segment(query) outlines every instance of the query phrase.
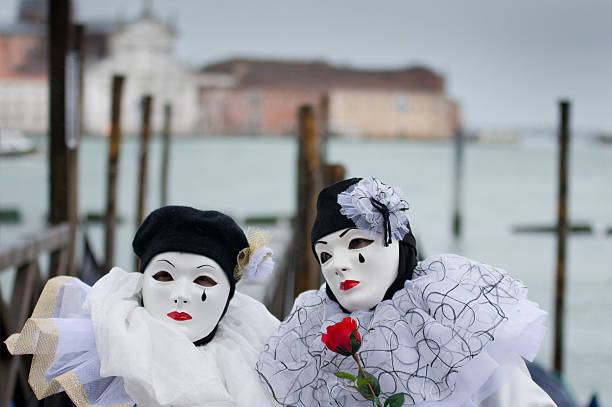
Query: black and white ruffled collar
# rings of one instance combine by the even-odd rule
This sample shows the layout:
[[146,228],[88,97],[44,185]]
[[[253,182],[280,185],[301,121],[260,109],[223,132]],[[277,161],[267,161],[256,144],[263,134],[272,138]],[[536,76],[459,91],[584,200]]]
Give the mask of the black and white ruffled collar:
[[[522,282],[511,277],[500,269],[455,255],[439,255],[427,259],[416,266],[413,277],[389,300],[382,301],[374,310],[352,312],[350,316],[358,322],[363,345],[358,353],[365,370],[379,378],[383,399],[394,393],[405,392],[407,405],[420,404],[447,406],[460,406],[469,401],[479,402],[488,395],[481,392],[484,385],[503,365],[507,355],[513,353],[532,360],[536,353],[545,330],[542,325],[547,314],[526,298],[527,289]],[[279,404],[295,406],[351,406],[372,404],[345,387],[347,383],[333,374],[338,371],[354,372],[354,361],[328,350],[320,339],[328,326],[338,322],[347,316],[334,301],[330,300],[323,288],[302,293],[297,299],[292,311],[266,345],[257,365],[259,376]]]

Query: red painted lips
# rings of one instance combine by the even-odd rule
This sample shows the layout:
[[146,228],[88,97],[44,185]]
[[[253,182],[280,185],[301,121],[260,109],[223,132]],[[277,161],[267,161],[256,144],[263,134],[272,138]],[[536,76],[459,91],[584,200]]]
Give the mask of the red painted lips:
[[343,290],[349,290],[354,287],[358,285],[361,282],[354,280],[345,280],[340,283],[340,289]]
[[180,312],[174,311],[169,313],[168,312],[167,316],[175,320],[179,321],[183,321],[192,319],[191,315],[187,313],[183,312]]

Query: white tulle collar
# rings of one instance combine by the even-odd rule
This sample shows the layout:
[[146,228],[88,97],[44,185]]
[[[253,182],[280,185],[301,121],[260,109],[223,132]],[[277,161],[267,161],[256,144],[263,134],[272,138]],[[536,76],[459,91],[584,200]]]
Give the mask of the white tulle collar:
[[[430,402],[437,405],[462,405],[467,399],[482,399],[485,395],[478,392],[499,367],[505,354],[512,352],[528,357],[534,357],[540,342],[534,341],[531,349],[521,347],[519,338],[532,331],[538,332],[546,314],[535,305],[526,300],[526,287],[499,269],[455,255],[443,255],[430,258],[418,264],[410,281],[389,300],[383,301],[374,310],[353,312],[350,316],[358,322],[362,343],[359,355],[366,371],[378,377],[384,396],[404,391],[407,404]],[[291,313],[268,342],[257,366],[263,380],[280,404],[300,406],[327,406],[332,404],[341,406],[370,405],[357,394],[350,392],[333,373],[339,371],[355,371],[353,360],[329,351],[321,341],[321,335],[329,325],[340,321],[347,316],[334,301],[329,300],[323,287],[316,291],[309,291],[299,296]]]
[[[91,313],[102,376],[122,376],[128,395],[139,405],[205,406],[248,406],[253,399],[264,405],[270,404],[253,368],[265,339],[276,327],[278,323],[261,304],[243,294],[236,292],[213,340],[204,346],[196,347],[183,335],[171,326],[150,316],[139,302],[142,273],[131,273],[115,268],[93,287],[87,299],[87,305]],[[250,399],[246,401],[243,388],[250,392]]]

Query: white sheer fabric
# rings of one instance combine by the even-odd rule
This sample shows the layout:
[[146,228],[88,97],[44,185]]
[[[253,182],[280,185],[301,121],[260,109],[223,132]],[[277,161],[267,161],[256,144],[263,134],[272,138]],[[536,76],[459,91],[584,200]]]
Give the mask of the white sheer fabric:
[[58,287],[40,297],[39,306],[44,299],[47,308],[53,308],[53,314],[29,319],[20,334],[13,335],[6,343],[13,354],[35,353],[35,359],[30,376],[40,370],[43,384],[39,391],[34,389],[39,399],[65,389],[77,406],[112,406],[123,405],[154,406],[264,406],[273,404],[260,384],[254,368],[259,353],[268,336],[277,328],[278,322],[260,303],[243,294],[236,292],[213,340],[205,346],[196,347],[170,324],[153,318],[140,304],[142,273],[127,273],[119,268],[115,268],[91,288],[77,279],[65,277],[51,280],[47,285]]
[[119,376],[123,378],[127,392],[138,405],[207,406],[233,406],[270,405],[267,395],[260,385],[253,368],[262,345],[278,323],[260,303],[243,294],[236,292],[213,340],[207,345],[197,348],[170,324],[153,318],[140,305],[139,296],[142,274],[128,273],[116,268],[94,285],[85,305],[90,309],[101,364],[101,375],[106,376]]
[[[507,379],[508,373],[516,369],[521,356],[530,360],[534,358],[545,332],[543,324],[547,313],[526,299],[527,290],[523,283],[509,276],[502,270],[455,255],[441,255],[428,258],[416,266],[413,278],[389,300],[383,301],[372,310],[354,312],[349,315],[358,321],[362,344],[359,355],[365,370],[377,377],[380,382],[383,400],[395,392],[405,392],[407,405],[430,406],[472,406],[492,395]],[[346,382],[333,374],[338,371],[357,372],[354,360],[329,351],[321,341],[321,336],[329,325],[339,322],[346,316],[335,302],[329,300],[323,287],[317,291],[307,291],[297,298],[292,311],[266,345],[257,365],[260,376],[279,404],[297,406],[368,406],[372,404],[346,387]]]
[[95,339],[89,314],[83,308],[84,300],[92,288],[75,278],[62,276],[51,279],[46,285],[38,301],[31,318],[26,321],[21,333],[13,335],[6,340],[7,347],[12,354],[34,354],[29,376],[29,382],[36,396],[40,399],[64,390],[78,406],[129,406],[134,403],[124,390],[123,380],[119,377],[101,377],[100,372],[100,361],[97,353]]
[[389,212],[389,232],[394,240],[401,241],[409,231],[407,214],[408,204],[405,200],[401,199],[402,194],[399,189],[388,185],[375,178],[368,177],[350,186],[346,190],[338,195],[337,201],[341,208],[340,213],[352,220],[359,230],[367,231],[372,237],[377,233],[384,236],[384,217],[382,212],[374,207],[371,198],[384,205]]

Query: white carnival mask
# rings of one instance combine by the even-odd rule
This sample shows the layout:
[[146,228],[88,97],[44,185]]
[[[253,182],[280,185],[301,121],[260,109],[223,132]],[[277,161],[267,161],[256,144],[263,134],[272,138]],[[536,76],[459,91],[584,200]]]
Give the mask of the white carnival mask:
[[378,234],[372,235],[356,228],[348,228],[331,233],[316,241],[314,248],[321,265],[321,270],[326,281],[339,303],[348,311],[367,310],[372,308],[382,301],[387,290],[396,278],[398,273],[399,257],[399,243],[395,240],[387,246],[384,245],[382,235]]
[[230,292],[230,286],[227,276],[219,264],[211,258],[197,254],[173,252],[164,252],[154,256],[144,270],[144,275],[142,292],[144,307],[153,317],[173,324],[193,342],[203,338],[212,332],[221,317]]

